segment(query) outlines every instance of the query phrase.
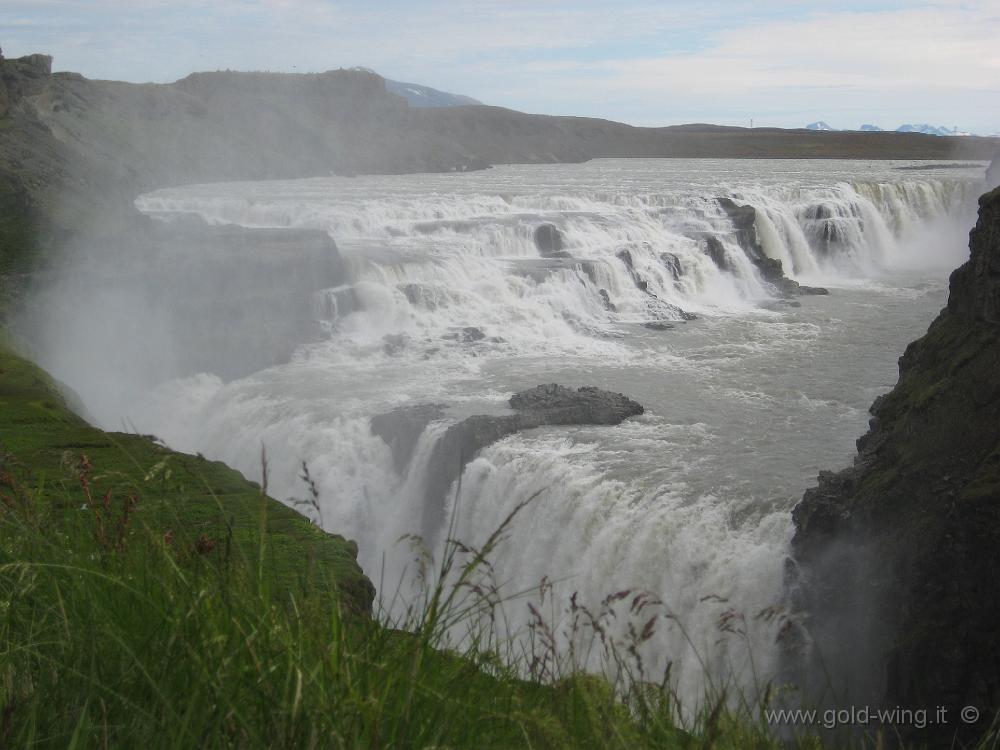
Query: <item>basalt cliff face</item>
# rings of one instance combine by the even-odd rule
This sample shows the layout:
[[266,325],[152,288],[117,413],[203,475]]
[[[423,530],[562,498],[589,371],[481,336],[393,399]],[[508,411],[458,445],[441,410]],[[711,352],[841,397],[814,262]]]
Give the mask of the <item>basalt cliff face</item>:
[[[983,731],[1000,706],[1000,448],[1000,188],[981,196],[978,222],[970,235],[970,260],[951,275],[949,302],[923,338],[909,345],[899,363],[900,375],[895,389],[872,404],[871,430],[859,440],[854,466],[838,473],[821,473],[817,487],[808,490],[793,514],[796,528],[790,577],[793,598],[808,617],[807,627],[814,644],[810,673],[841,699],[928,709],[946,708],[946,722],[932,729],[936,734],[972,736]],[[980,722],[963,722],[959,711],[969,705],[980,711]]]

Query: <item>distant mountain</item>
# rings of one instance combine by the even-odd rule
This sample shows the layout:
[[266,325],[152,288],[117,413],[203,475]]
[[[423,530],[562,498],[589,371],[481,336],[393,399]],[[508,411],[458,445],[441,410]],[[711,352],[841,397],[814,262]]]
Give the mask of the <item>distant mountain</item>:
[[961,135],[968,135],[965,133],[957,132],[957,129],[950,128],[943,126],[933,126],[927,123],[919,124],[911,124],[907,123],[902,125],[896,129],[896,132],[909,133],[919,133],[942,136]]
[[[401,96],[413,107],[449,107],[475,105],[481,105],[481,102],[471,97],[445,92],[420,84],[384,79],[386,91]],[[374,71],[365,67],[357,66],[353,70],[379,75]]]
[[480,105],[481,102],[468,96],[449,93],[422,85],[386,79],[386,87],[387,91],[404,97],[412,107],[452,107],[457,106]]
[[[904,133],[917,133],[941,136],[973,136],[975,133],[960,131],[955,128],[949,128],[945,126],[934,126],[926,123],[920,124],[913,124],[907,123],[898,127],[895,132]],[[816,131],[833,131],[837,130],[824,121],[819,121],[808,124],[805,129]],[[884,132],[883,128],[873,124],[862,124],[857,132]]]

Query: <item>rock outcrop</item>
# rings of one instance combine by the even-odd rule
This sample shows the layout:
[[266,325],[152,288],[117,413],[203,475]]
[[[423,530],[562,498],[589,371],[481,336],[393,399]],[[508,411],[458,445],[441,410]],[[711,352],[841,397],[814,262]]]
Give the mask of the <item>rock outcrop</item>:
[[571,258],[571,254],[564,250],[564,243],[561,231],[553,224],[547,223],[539,226],[535,229],[533,236],[536,247],[539,251],[540,255],[545,258]]
[[[898,385],[872,405],[871,430],[859,440],[854,466],[838,473],[823,473],[793,512],[795,531],[790,581],[793,598],[808,618],[807,627],[814,642],[812,673],[817,674],[821,662],[826,676],[853,701],[947,711],[947,722],[914,737],[922,742],[958,734],[965,739],[984,732],[1000,704],[1000,474],[1000,188],[981,197],[978,222],[970,236],[970,260],[951,275],[950,301],[923,338],[909,345],[900,361]],[[977,708],[983,721],[964,724],[958,712],[967,705]]]
[[[723,197],[718,199],[718,203],[732,222],[737,243],[757,269],[762,279],[772,285],[780,296],[790,297],[802,294],[811,294],[824,295],[829,293],[825,288],[804,286],[785,276],[781,261],[767,256],[757,236],[756,223],[756,209],[749,205],[738,205],[731,198]],[[716,237],[708,237],[707,253],[721,270],[728,270],[728,264],[722,244]]]
[[29,56],[7,60],[0,57],[0,118],[4,117],[9,111],[25,97],[40,92],[44,84],[44,80],[51,75],[52,57],[47,55],[34,54]]
[[623,249],[616,252],[616,257],[623,262],[634,285],[649,298],[648,308],[650,313],[658,317],[666,315],[669,319],[688,321],[697,319],[696,315],[660,298],[650,290],[648,282],[638,273],[631,252],[627,249]]
[[[432,541],[443,521],[447,493],[466,465],[480,450],[505,437],[519,431],[547,425],[615,425],[644,412],[641,405],[625,396],[593,387],[575,389],[548,383],[517,393],[508,400],[512,413],[469,416],[448,427],[434,445],[429,461],[428,477],[424,495],[422,533],[425,540]],[[429,423],[445,417],[441,405],[428,404],[401,408],[372,418],[372,432],[382,438],[391,447],[397,468],[405,467],[412,455],[420,435]]]

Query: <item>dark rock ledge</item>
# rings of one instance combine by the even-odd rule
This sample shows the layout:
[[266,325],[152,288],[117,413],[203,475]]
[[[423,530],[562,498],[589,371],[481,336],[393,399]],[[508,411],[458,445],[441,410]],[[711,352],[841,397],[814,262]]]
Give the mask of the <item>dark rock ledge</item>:
[[[737,243],[757,269],[763,279],[774,287],[779,295],[786,298],[798,295],[827,295],[830,291],[821,287],[804,286],[786,276],[781,261],[767,256],[758,238],[756,228],[756,209],[749,205],[739,205],[727,197],[718,198],[718,203],[733,224]],[[721,245],[716,238],[710,236],[706,251],[721,270],[727,270]]]
[[[516,432],[546,425],[617,425],[630,417],[642,414],[644,410],[641,405],[621,394],[590,387],[575,389],[555,384],[545,384],[517,393],[508,400],[513,413],[470,416],[450,426],[437,441],[431,454],[423,506],[424,515],[421,532],[429,543],[443,523],[446,495],[466,465],[481,449]],[[399,408],[372,418],[371,430],[391,447],[397,469],[402,471],[408,465],[420,436],[429,423],[445,418],[444,406],[435,403]]]

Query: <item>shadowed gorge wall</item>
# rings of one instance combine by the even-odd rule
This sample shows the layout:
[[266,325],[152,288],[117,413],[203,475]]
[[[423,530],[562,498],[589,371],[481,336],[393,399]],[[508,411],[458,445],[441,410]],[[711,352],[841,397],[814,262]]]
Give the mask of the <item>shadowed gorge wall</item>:
[[[871,406],[871,430],[859,440],[855,465],[836,474],[825,472],[795,510],[794,554],[801,568],[793,584],[794,595],[807,613],[818,656],[835,677],[835,686],[852,687],[865,699],[903,706],[949,709],[949,725],[935,729],[945,735],[956,729],[969,736],[983,731],[1000,704],[1000,640],[996,626],[1000,613],[1000,449],[1000,263],[1000,189],[981,197],[979,220],[970,237],[971,259],[951,275],[949,304],[923,338],[911,344],[901,359],[899,383]],[[959,722],[959,710],[967,705],[978,708],[985,723],[978,726]]]

